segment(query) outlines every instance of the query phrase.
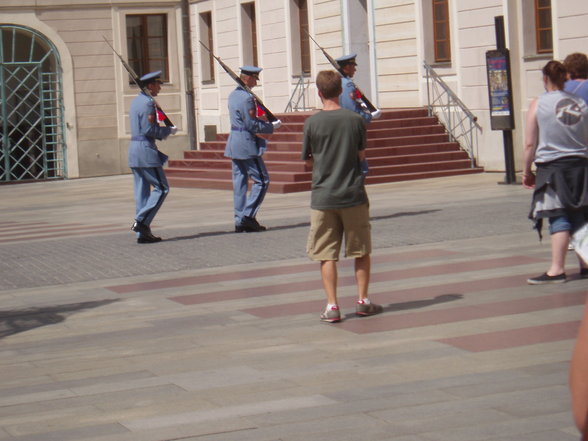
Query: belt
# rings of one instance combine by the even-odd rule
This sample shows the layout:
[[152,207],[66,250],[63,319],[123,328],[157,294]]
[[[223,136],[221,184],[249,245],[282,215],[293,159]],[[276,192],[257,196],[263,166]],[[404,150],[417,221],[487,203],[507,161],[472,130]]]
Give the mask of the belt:
[[141,135],[139,136],[133,136],[131,137],[131,141],[146,141],[153,142],[154,140],[155,139],[145,136]]
[[243,132],[247,132],[248,130],[244,128],[239,127],[231,126],[231,130],[234,131]]

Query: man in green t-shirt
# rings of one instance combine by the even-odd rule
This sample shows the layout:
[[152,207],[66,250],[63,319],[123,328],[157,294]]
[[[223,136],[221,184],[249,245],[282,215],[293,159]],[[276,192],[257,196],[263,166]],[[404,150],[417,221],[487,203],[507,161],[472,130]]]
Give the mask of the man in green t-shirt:
[[367,316],[382,312],[382,306],[370,302],[368,294],[371,260],[371,235],[369,219],[369,205],[360,164],[365,158],[366,137],[364,124],[361,116],[339,105],[339,96],[341,92],[341,77],[336,71],[320,71],[315,82],[323,105],[323,110],[307,119],[305,123],[302,157],[312,168],[311,224],[306,251],[312,260],[320,261],[321,274],[327,298],[327,306],[320,320],[333,323],[342,320],[337,298],[337,263],[344,235],[345,239],[345,256],[355,258],[355,271],[359,297],[356,307],[356,315]]

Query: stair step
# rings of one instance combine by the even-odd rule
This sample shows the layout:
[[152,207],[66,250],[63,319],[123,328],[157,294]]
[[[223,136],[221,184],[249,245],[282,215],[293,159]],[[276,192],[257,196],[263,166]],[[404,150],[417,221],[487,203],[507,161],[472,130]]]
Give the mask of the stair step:
[[445,128],[439,124],[434,125],[428,125],[407,127],[389,128],[371,128],[367,132],[367,139],[386,139],[394,137],[416,136],[421,135],[445,133]]
[[[380,147],[403,146],[439,143],[445,143],[449,140],[447,134],[443,132],[437,133],[417,135],[386,137],[380,137],[373,139],[368,131],[367,144],[368,149]],[[268,144],[268,151],[295,151],[300,152],[302,148],[302,135],[300,135],[300,142],[270,140]],[[185,152],[185,155],[196,154],[192,152],[215,151],[224,151],[227,142],[216,141],[201,143],[201,150],[195,151],[195,150]]]
[[[206,159],[170,160],[168,163],[169,169],[199,169],[203,168],[212,169],[226,169],[231,170],[231,161],[227,158],[220,159]],[[271,171],[284,171],[303,172],[308,171],[306,168],[305,162],[301,160],[295,161],[277,161],[265,161],[267,168]]]
[[[466,152],[459,150],[454,151],[429,152],[425,153],[412,152],[404,155],[372,156],[367,157],[371,166],[377,166],[409,164],[444,161],[456,161],[461,160],[470,161]],[[174,170],[185,169],[189,170],[210,169],[220,169],[231,170],[231,161],[227,158],[222,157],[217,159],[213,158],[170,160],[168,170]],[[297,157],[290,160],[273,160],[267,157],[271,153],[267,153],[265,162],[268,170],[273,171],[306,172],[306,163]]]
[[[197,178],[185,177],[169,177],[168,182],[172,187],[193,188],[206,188],[226,190],[232,190],[232,183],[230,180]],[[302,182],[286,182],[272,181],[269,186],[268,192],[273,193],[288,193],[306,191],[310,190],[311,185],[310,181]]]
[[410,127],[416,127],[426,125],[433,125],[439,123],[437,118],[433,116],[426,116],[422,117],[410,118],[393,119],[389,119],[381,120],[383,119],[373,120],[370,124],[370,130],[375,129],[389,128]]
[[[230,182],[232,178],[232,172],[231,168],[225,169],[195,168],[180,168],[168,167],[166,170],[166,177],[189,177],[209,179],[228,179]],[[271,170],[270,179],[273,180],[287,182],[292,182],[309,181],[311,178],[311,171],[305,171],[300,172],[294,171],[287,171]]]
[[[457,142],[450,142],[444,127],[435,116],[429,116],[425,108],[384,109],[381,118],[370,123],[367,132],[367,154],[370,170],[366,183],[371,184],[484,172],[482,168],[471,166],[471,160]],[[311,171],[300,158],[302,146],[304,121],[315,112],[275,114],[283,123],[282,129],[271,135],[263,135],[270,141],[264,157],[271,179],[269,193],[285,193],[310,190]],[[232,178],[231,161],[224,154],[228,133],[217,134],[216,141],[201,142],[199,151],[184,151],[184,158],[180,160],[170,160],[166,171],[171,186],[225,189],[232,190]]]
[[[368,176],[366,182],[368,185],[375,184],[413,180],[426,179],[441,177],[481,173],[483,172],[483,168],[475,167],[477,168],[465,168],[449,170],[443,170],[423,171],[415,173],[407,173],[379,176]],[[232,190],[232,182],[228,180],[211,179],[184,177],[174,177],[168,177],[169,184],[173,187],[192,188],[208,188],[226,190]],[[294,192],[309,191],[311,187],[311,181],[297,182],[283,182],[272,179],[267,192],[281,194]]]
[[221,179],[208,179],[204,178],[182,177],[169,176],[167,179],[169,184],[171,187],[192,188],[204,188],[224,190],[232,190],[233,186],[231,180]]
[[366,180],[366,184],[373,184],[395,182],[423,179],[461,175],[468,174],[482,173],[484,168],[476,167],[474,168],[467,168],[447,170],[438,170],[413,173],[408,173],[380,176],[368,176]]
[[[442,152],[461,151],[458,143],[452,142],[443,142],[439,143],[419,144],[394,146],[374,147],[370,147],[365,151],[368,158],[374,157],[416,154],[435,153]],[[301,145],[294,146],[297,148],[290,148],[286,145],[283,150],[279,146],[271,145],[264,157],[265,160],[300,161],[301,151]],[[224,149],[222,150],[211,150],[189,151],[184,152],[185,160],[201,160],[220,159],[229,160],[224,155]]]
[[[395,119],[374,120],[370,123],[368,133],[374,137],[379,131],[383,131],[387,129],[413,129],[416,133],[420,127],[437,127],[437,129],[443,131],[442,127],[439,123],[436,117],[427,117]],[[285,134],[289,135],[303,132],[304,121],[299,122],[284,124],[280,129],[273,134],[268,136],[273,141],[277,141],[281,139],[275,137],[280,134]],[[228,133],[220,133],[216,135],[216,140],[221,142],[226,143],[229,135]],[[207,141],[210,142],[216,142],[214,141]]]
[[[412,163],[395,164],[393,165],[382,165],[369,163],[369,175],[378,176],[415,173],[468,168],[471,161],[467,158],[459,160]],[[232,172],[230,168],[223,169],[205,168],[183,168],[167,167],[166,171],[167,177],[187,177],[211,179],[226,179],[231,180]],[[273,170],[269,168],[271,181],[292,182],[310,181],[312,173],[309,171]]]
[[[441,124],[431,125],[426,125],[399,127],[383,127],[371,126],[367,133],[368,140],[377,139],[387,139],[397,137],[416,136],[434,134],[445,134],[445,129]],[[289,131],[280,129],[280,131],[267,136],[268,142],[271,144],[278,142],[284,142],[301,144],[303,140],[302,126]],[[217,134],[217,141],[208,141],[203,144],[201,148],[217,148],[221,145],[224,147],[228,138],[228,134]]]

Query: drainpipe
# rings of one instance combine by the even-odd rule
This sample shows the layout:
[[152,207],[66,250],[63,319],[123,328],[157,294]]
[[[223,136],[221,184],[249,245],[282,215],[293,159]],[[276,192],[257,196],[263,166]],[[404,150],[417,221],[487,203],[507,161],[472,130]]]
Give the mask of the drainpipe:
[[368,25],[369,29],[368,34],[369,35],[368,42],[368,48],[369,52],[371,91],[372,101],[377,108],[380,108],[379,98],[378,81],[377,59],[376,36],[375,7],[373,0],[367,0],[368,14]]
[[341,0],[341,14],[342,36],[342,47],[341,49],[343,54],[348,53],[350,45],[350,40],[348,32],[349,19],[349,15],[348,0]]
[[193,84],[193,72],[192,68],[193,64],[190,27],[190,7],[189,0],[182,0],[181,4],[182,20],[182,29],[184,53],[184,61],[183,65],[186,82],[185,89],[186,89],[187,129],[190,146],[190,150],[197,150],[196,133],[195,104]]

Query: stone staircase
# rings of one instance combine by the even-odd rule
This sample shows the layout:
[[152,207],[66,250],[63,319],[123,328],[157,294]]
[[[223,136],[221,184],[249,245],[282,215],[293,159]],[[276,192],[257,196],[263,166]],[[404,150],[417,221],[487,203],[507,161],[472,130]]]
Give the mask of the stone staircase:
[[[444,128],[435,117],[429,117],[425,108],[383,110],[381,118],[368,124],[366,152],[369,164],[368,184],[403,181],[483,172],[481,167],[472,167],[469,157],[456,142],[450,142]],[[269,191],[275,193],[290,193],[310,190],[311,172],[300,159],[304,120],[314,112],[300,112],[275,115],[283,121],[283,126],[273,134],[268,136],[268,149],[263,156],[271,178]],[[198,151],[185,151],[183,160],[170,160],[166,172],[170,186],[224,189],[232,189],[230,159],[222,157],[228,134],[218,134],[215,141],[202,142]]]

